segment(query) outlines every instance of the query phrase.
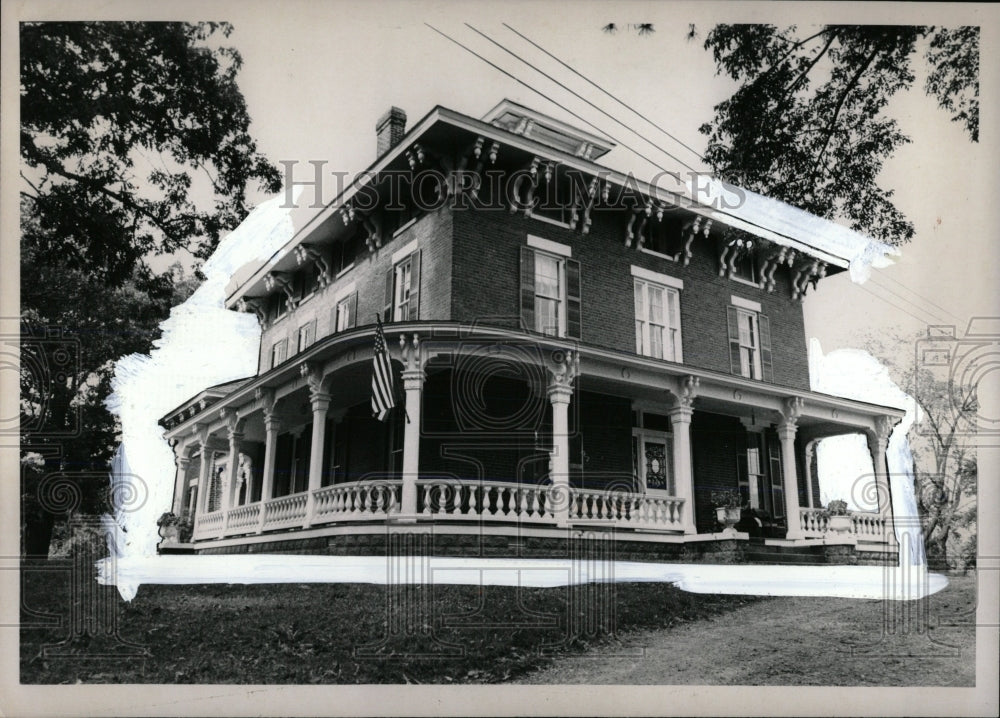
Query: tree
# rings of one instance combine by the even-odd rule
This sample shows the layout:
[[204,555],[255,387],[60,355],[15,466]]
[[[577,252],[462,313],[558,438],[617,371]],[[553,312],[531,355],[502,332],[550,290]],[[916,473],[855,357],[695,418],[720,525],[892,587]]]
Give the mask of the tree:
[[974,386],[958,385],[947,374],[948,367],[918,365],[916,351],[904,351],[919,345],[920,336],[904,337],[896,333],[867,337],[863,343],[867,351],[878,358],[887,367],[894,382],[916,400],[920,408],[918,420],[907,435],[914,460],[914,490],[923,528],[926,551],[929,561],[954,567],[968,565],[970,540],[974,562],[975,550],[978,466],[974,443],[969,440],[976,421],[976,392]]
[[106,475],[119,430],[105,407],[114,360],[130,352],[147,352],[171,306],[193,290],[196,281],[177,264],[158,276],[146,261],[154,255],[188,251],[196,260],[209,257],[224,232],[236,226],[248,212],[247,189],[280,190],[279,170],[258,152],[249,132],[250,118],[235,79],[242,62],[236,50],[216,45],[233,30],[227,23],[26,23],[21,25],[21,259],[22,293],[21,394],[22,456],[33,455],[22,474],[23,525],[27,553],[45,553],[53,516],[36,494],[44,477],[60,472],[78,476],[82,509],[97,509],[106,483],[82,477]]
[[[892,96],[914,85],[913,58],[922,50],[930,71],[925,89],[978,143],[979,27],[963,27],[953,30],[930,27],[842,26],[828,25],[800,31],[796,26],[781,28],[770,25],[717,25],[708,33],[703,46],[712,53],[718,71],[740,84],[731,97],[715,106],[715,119],[699,129],[709,139],[704,159],[721,179],[779,199],[826,218],[847,220],[853,229],[895,245],[911,240],[914,227],[892,203],[893,191],[878,187],[877,180],[884,163],[908,137],[886,110]],[[687,37],[697,37],[692,25]]]

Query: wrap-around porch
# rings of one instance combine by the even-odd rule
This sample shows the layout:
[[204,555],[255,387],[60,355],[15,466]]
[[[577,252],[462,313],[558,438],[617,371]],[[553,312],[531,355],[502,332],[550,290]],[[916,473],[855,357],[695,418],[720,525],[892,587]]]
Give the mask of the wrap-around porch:
[[[371,331],[354,332],[306,352],[265,375],[235,385],[214,402],[195,404],[184,424],[173,427],[178,472],[173,512],[193,517],[191,541],[197,549],[219,542],[372,524],[407,525],[433,524],[435,532],[463,529],[487,534],[514,526],[522,533],[601,527],[655,541],[678,542],[752,536],[753,525],[724,530],[717,520],[712,494],[720,490],[738,491],[743,505],[768,526],[766,537],[792,543],[844,542],[886,551],[895,549],[885,452],[895,410],[686,368],[681,365],[586,347],[571,347],[510,331],[477,331],[476,336],[459,336],[453,327],[398,325],[387,328],[400,390],[398,407],[384,424],[370,417]],[[849,512],[847,520],[834,522],[823,508],[812,448],[824,437],[850,433],[865,435],[873,460],[871,476],[859,477],[858,493],[874,496],[873,510]]]

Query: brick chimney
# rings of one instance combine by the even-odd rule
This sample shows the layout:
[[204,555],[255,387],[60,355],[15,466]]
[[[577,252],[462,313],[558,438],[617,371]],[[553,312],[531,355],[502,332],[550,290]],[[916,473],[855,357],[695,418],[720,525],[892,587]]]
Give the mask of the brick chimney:
[[405,133],[407,118],[406,113],[400,108],[393,106],[376,122],[377,146],[377,157],[380,157],[399,143]]

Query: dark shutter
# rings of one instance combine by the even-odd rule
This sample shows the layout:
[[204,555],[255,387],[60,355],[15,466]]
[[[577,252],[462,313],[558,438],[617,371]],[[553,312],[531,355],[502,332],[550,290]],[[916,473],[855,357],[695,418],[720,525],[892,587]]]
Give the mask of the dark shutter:
[[520,256],[520,313],[522,328],[528,331],[534,331],[535,327],[535,278],[534,274],[535,254],[533,249],[522,245]]
[[566,268],[567,308],[567,337],[581,340],[581,274],[579,261],[566,258],[565,263]]
[[421,254],[420,250],[416,250],[409,256],[410,266],[410,294],[408,318],[409,321],[417,321],[419,317],[420,283],[420,264]]
[[383,314],[382,318],[384,323],[388,323],[392,321],[394,279],[395,277],[395,267],[390,267],[386,274],[385,283],[385,294]]
[[779,518],[784,516],[784,494],[782,466],[780,442],[776,441],[776,437],[769,435],[767,439],[769,462],[771,487],[773,506],[773,517]]
[[357,316],[358,294],[359,293],[355,292],[351,294],[349,302],[349,320],[347,326],[349,328],[354,328],[357,324]]
[[770,331],[769,326],[769,318],[765,315],[759,313],[758,318],[759,333],[761,356],[762,376],[764,381],[773,382],[772,352]]
[[740,359],[739,331],[738,322],[738,313],[736,307],[730,306],[727,308],[728,322],[728,331],[729,347],[731,363],[731,372],[735,375],[742,375]]

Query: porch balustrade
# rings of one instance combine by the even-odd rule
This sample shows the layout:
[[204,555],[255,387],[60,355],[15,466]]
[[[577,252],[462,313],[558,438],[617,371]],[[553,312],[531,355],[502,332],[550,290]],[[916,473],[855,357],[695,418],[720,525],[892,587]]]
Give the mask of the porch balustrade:
[[[557,525],[560,511],[564,511],[570,524],[606,523],[621,528],[678,533],[684,530],[686,503],[683,498],[583,489],[546,485],[532,485],[502,482],[465,482],[449,479],[422,479],[417,482],[417,515],[419,519],[502,523],[512,522],[551,526]],[[312,492],[313,525],[384,520],[400,516],[402,495],[402,480],[379,480],[354,482],[323,487]],[[215,511],[195,518],[194,539],[201,540],[290,528],[301,528],[306,517],[310,491],[236,507],[227,511]],[[886,519],[880,513],[852,511],[848,513],[851,529],[848,535],[862,542],[885,543]],[[801,535],[813,539],[832,535],[829,517],[824,509],[807,508],[799,510]]]
[[[876,542],[885,542],[886,522],[885,517],[878,513],[863,511],[848,511],[851,525],[850,535],[861,541]],[[829,534],[830,517],[824,509],[812,508],[800,509],[800,526],[804,535],[808,538],[816,538],[825,536]]]

